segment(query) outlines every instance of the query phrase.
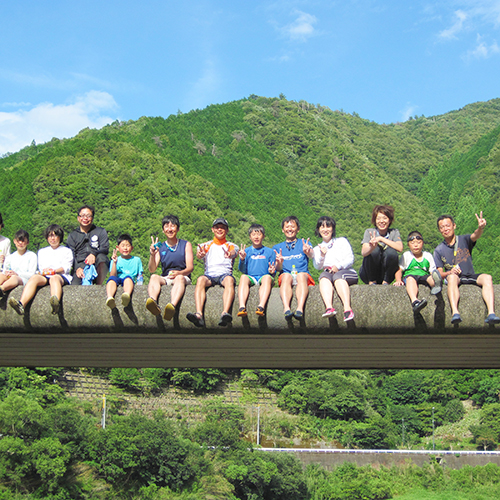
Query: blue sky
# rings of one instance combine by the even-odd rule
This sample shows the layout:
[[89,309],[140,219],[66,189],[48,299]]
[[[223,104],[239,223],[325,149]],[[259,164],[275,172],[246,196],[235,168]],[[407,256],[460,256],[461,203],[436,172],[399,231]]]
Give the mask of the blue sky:
[[251,94],[273,97],[282,93],[290,100],[302,100],[343,110],[380,123],[403,121],[414,115],[438,115],[477,101],[500,97],[500,0],[442,0],[438,1],[364,0],[259,1],[193,0],[182,2],[147,0],[142,1],[116,0],[71,2],[55,0],[48,2],[19,0],[0,4],[0,154],[17,151],[34,140],[38,143],[74,135],[84,127],[98,128],[117,119],[126,121],[144,116],[163,116],[247,97]]

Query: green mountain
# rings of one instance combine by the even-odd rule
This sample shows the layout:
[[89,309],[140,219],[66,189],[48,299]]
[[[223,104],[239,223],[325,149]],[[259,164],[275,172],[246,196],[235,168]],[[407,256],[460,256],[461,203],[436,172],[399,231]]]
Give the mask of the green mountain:
[[483,210],[488,226],[475,251],[476,270],[493,273],[496,282],[500,281],[500,272],[492,268],[489,262],[498,258],[500,225],[495,223],[500,216],[496,193],[500,187],[499,169],[500,99],[468,105],[457,111],[434,117],[416,117],[404,123],[382,125],[324,106],[252,95],[248,98],[164,118],[141,118],[136,121],[116,122],[99,130],[84,129],[72,139],[54,139],[43,145],[34,144],[0,160],[0,205],[5,223],[4,234],[10,237],[21,226],[29,231],[35,246],[43,244],[42,231],[49,223],[60,223],[68,232],[76,226],[76,211],[83,202],[96,206],[96,223],[107,228],[113,239],[124,231],[134,236],[135,252],[146,260],[151,236],[160,234],[160,220],[167,212],[180,215],[182,236],[195,243],[211,238],[211,220],[223,214],[230,222],[230,238],[238,243],[247,242],[246,232],[250,223],[259,222],[266,227],[268,246],[282,240],[280,223],[283,217],[294,213],[302,220],[300,236],[313,238],[317,216],[332,215],[337,221],[337,233],[348,237],[360,263],[360,243],[375,204],[392,204],[396,211],[395,225],[403,235],[416,228],[423,233],[430,250],[441,240],[435,224],[437,214],[450,212],[455,214],[459,232],[472,232],[477,225],[474,213]]

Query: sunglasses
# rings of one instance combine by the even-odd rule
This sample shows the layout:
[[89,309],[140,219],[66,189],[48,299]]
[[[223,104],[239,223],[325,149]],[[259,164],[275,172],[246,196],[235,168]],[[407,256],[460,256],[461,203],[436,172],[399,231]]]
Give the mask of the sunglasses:
[[413,236],[409,238],[408,237],[408,242],[410,242],[414,240],[423,241],[423,238],[421,236],[415,235],[417,236]]

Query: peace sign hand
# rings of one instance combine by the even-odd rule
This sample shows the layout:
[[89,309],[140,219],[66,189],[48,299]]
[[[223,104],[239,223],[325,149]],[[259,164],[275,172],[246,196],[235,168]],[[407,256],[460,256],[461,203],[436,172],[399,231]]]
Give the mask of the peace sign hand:
[[153,256],[156,252],[160,251],[159,250],[156,245],[158,244],[158,238],[157,236],[155,240],[152,235],[151,237],[151,241],[150,252]]
[[246,250],[245,252],[246,245],[244,244],[242,244],[239,251],[239,255],[241,260],[244,260],[246,257]]
[[478,228],[482,230],[486,225],[486,221],[483,217],[483,213],[484,212],[480,211],[480,215],[478,217],[477,212],[475,215],[477,219],[478,223]]

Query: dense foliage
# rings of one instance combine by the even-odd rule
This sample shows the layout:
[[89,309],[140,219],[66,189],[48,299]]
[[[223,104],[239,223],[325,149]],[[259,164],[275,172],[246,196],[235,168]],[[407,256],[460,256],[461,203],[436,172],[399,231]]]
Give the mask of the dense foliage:
[[[456,214],[459,232],[473,231],[476,221],[473,213],[482,209],[489,224],[475,251],[477,270],[488,269],[499,281],[500,273],[488,264],[498,258],[500,233],[498,195],[500,99],[473,104],[441,116],[415,118],[403,123],[382,125],[319,105],[251,95],[246,99],[164,118],[142,118],[136,121],[116,122],[99,130],[84,129],[73,139],[55,139],[43,145],[33,144],[19,152],[0,159],[0,207],[6,223],[4,234],[11,236],[21,226],[31,232],[33,246],[43,244],[41,233],[49,222],[59,223],[69,232],[76,224],[76,210],[84,202],[93,204],[97,209],[96,223],[107,228],[113,239],[126,230],[134,236],[135,252],[146,261],[150,235],[161,235],[160,220],[165,213],[177,213],[181,220],[181,235],[195,244],[211,237],[210,223],[217,216],[223,215],[230,221],[230,238],[238,243],[247,242],[246,231],[251,222],[263,223],[267,231],[267,242],[270,246],[282,239],[280,223],[283,217],[292,213],[300,218],[302,227],[299,236],[312,237],[317,216],[328,214],[337,218],[338,233],[350,239],[360,264],[360,243],[364,229],[370,226],[371,210],[375,204],[390,203],[396,208],[395,225],[404,235],[416,228],[423,233],[430,249],[441,240],[435,226],[436,215],[446,212]],[[195,274],[201,271],[198,263]]]

